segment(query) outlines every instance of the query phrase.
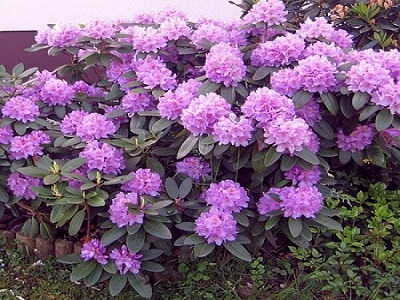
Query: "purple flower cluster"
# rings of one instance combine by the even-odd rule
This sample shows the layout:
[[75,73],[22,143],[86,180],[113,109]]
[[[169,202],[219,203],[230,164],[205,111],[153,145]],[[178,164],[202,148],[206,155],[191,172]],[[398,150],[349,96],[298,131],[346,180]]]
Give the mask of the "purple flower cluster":
[[[98,113],[91,113],[83,115],[80,124],[75,125],[77,120],[72,119],[66,124],[70,125],[69,128],[76,128],[76,135],[81,138],[81,140],[86,142],[95,140],[97,139],[106,138],[113,135],[117,130],[117,128],[114,123],[105,116]],[[80,117],[77,113],[78,119]]]
[[79,110],[74,110],[63,118],[64,119],[60,122],[60,126],[61,132],[67,135],[72,135],[76,134],[77,128],[81,126],[83,118],[89,115],[87,112]]
[[116,29],[114,25],[110,22],[103,21],[99,20],[95,20],[90,22],[83,27],[83,31],[82,34],[91,38],[96,39],[109,39],[113,37],[116,32]]
[[[152,89],[158,86],[164,90],[169,90],[175,88],[177,84],[176,79],[176,74],[172,73],[167,67],[164,62],[159,59],[155,59],[148,55],[145,59],[137,61],[135,65],[137,80],[143,82],[147,89]],[[151,72],[148,71],[151,70]]]
[[297,72],[300,79],[301,77],[301,87],[305,90],[313,93],[317,92],[322,93],[335,89],[337,85],[337,81],[335,75],[337,71],[336,67],[329,61],[327,57],[319,55],[314,55],[301,60],[298,62],[298,66],[294,68]]
[[349,71],[346,72],[346,77],[345,82],[349,91],[357,92],[358,91],[362,92],[371,93],[375,91],[378,87],[383,86],[391,81],[390,71],[382,66],[380,63],[372,63],[368,61],[362,60],[359,64],[352,66]]
[[129,175],[134,176],[134,178],[123,184],[121,188],[124,191],[136,193],[140,195],[145,195],[158,196],[161,190],[162,186],[162,181],[160,175],[157,173],[153,172],[149,169],[139,169],[135,172],[128,173]]
[[327,57],[331,59],[336,63],[341,63],[346,62],[347,58],[346,54],[341,47],[337,46],[333,43],[329,44],[325,43],[326,42],[317,41],[306,48],[304,54],[305,57],[316,55]]
[[286,19],[287,12],[285,8],[285,4],[280,0],[260,0],[256,3],[255,3],[248,13],[244,18],[244,22],[255,24],[261,22],[265,22],[268,26],[277,25],[287,20]]
[[121,31],[122,34],[128,34],[131,36],[128,38],[122,38],[132,44],[134,50],[141,52],[149,53],[152,52],[157,53],[159,49],[164,48],[167,44],[167,40],[165,36],[164,38],[164,33],[155,28],[151,27],[136,26],[132,26],[122,30]]
[[9,99],[2,108],[2,112],[3,116],[9,117],[18,121],[25,123],[34,122],[40,114],[39,108],[33,99],[21,96],[16,96]]
[[87,159],[87,163],[88,170],[97,170],[102,172],[105,174],[112,174],[116,175],[120,173],[125,167],[125,161],[122,150],[108,144],[96,141],[92,141],[87,144],[79,156]]
[[352,131],[349,135],[345,135],[342,129],[340,129],[336,136],[337,138],[337,144],[338,148],[345,151],[356,152],[364,149],[371,144],[376,133],[373,127],[369,125],[358,125],[353,132]]
[[240,212],[244,208],[248,207],[249,198],[245,189],[238,183],[231,180],[225,180],[218,183],[211,183],[209,188],[204,194],[205,199],[208,205],[221,211],[229,212],[230,213],[235,212]]
[[159,102],[156,108],[159,110],[161,117],[171,120],[177,119],[182,115],[182,110],[188,107],[192,100],[198,97],[198,92],[201,85],[201,82],[191,79],[187,80],[189,81],[179,84],[175,91],[167,91],[163,96],[159,98]]
[[321,172],[319,166],[313,166],[312,169],[308,170],[304,168],[299,165],[296,165],[284,173],[285,178],[289,180],[291,180],[293,185],[304,186],[312,186],[316,184],[320,181],[321,176]]
[[111,114],[116,111],[123,110],[122,107],[122,105],[116,105],[114,106],[110,106],[104,107],[104,111],[106,115],[106,117],[112,121],[118,130],[122,124],[129,122],[129,119],[127,115],[125,114],[121,116],[115,117],[110,117],[109,113],[110,114]]
[[395,82],[391,80],[391,81],[384,85],[377,88],[376,92],[374,92],[371,101],[372,102],[383,107],[388,107],[392,114],[400,114],[400,86],[399,82],[393,83]]
[[124,96],[123,97],[121,101],[122,108],[128,113],[133,115],[134,114],[141,111],[151,110],[153,109],[155,105],[154,104],[155,100],[153,96],[150,94],[143,93],[141,94],[128,91],[128,93]]
[[192,29],[188,26],[186,20],[183,19],[179,17],[172,17],[165,20],[160,24],[159,31],[162,37],[169,41],[173,40],[177,40],[182,37],[190,38],[188,37],[190,37],[192,33]]
[[[315,216],[322,208],[323,200],[323,196],[315,186],[300,186],[298,187],[285,187],[280,189],[276,188],[271,188],[269,192],[264,193],[257,204],[260,214],[265,214],[280,208],[283,211],[284,217],[290,217],[296,219],[302,216],[309,218],[315,218]],[[279,196],[280,202],[276,202],[269,194],[271,193]]]
[[135,206],[139,206],[139,201],[137,193],[127,193],[127,194],[120,192],[113,199],[109,209],[110,216],[110,220],[119,227],[128,226],[135,224],[143,224],[144,212],[138,208],[135,211],[135,213],[130,212],[127,203]]
[[190,103],[188,107],[182,110],[181,118],[183,126],[191,132],[194,136],[198,136],[204,134],[212,134],[214,125],[221,117],[226,116],[230,113],[231,106],[225,99],[218,95],[214,93],[209,93],[205,95],[201,95]]
[[296,117],[290,120],[278,119],[270,123],[268,126],[264,127],[264,131],[265,143],[267,144],[276,145],[276,152],[289,152],[290,155],[293,155],[296,151],[300,151],[304,149],[304,147],[309,147],[313,141],[312,140],[313,133],[310,128],[303,119]]
[[38,187],[42,186],[42,180],[38,178],[35,178],[17,173],[12,173],[8,176],[7,183],[8,187],[15,196],[22,197],[27,200],[35,200],[38,194],[30,188],[34,187]]
[[42,155],[43,153],[43,149],[42,144],[50,143],[50,137],[45,133],[41,131],[32,131],[32,132],[23,136],[15,136],[10,142],[10,156],[14,159],[19,160],[17,159],[28,158],[29,156]]
[[200,236],[206,238],[209,244],[215,243],[217,245],[222,245],[223,242],[228,241],[234,241],[238,232],[236,225],[236,221],[231,213],[213,208],[211,208],[208,212],[204,212],[196,219],[195,224],[195,232]]
[[322,120],[322,117],[320,111],[320,106],[316,99],[313,99],[307,103],[302,107],[298,109],[296,109],[296,116],[305,120],[306,123],[310,126],[312,126]]
[[291,64],[290,63],[303,57],[303,53],[305,48],[305,43],[303,38],[298,35],[294,34],[288,34],[285,36],[278,37],[272,41],[267,41],[267,42],[258,44],[257,48],[252,52],[251,57],[251,61],[254,66],[274,66],[274,67]]
[[80,256],[85,260],[83,261],[88,261],[92,259],[95,259],[99,264],[103,265],[107,264],[107,260],[108,256],[104,253],[106,253],[106,249],[98,239],[93,239],[83,244],[81,251],[81,255]]
[[246,72],[246,67],[244,63],[242,58],[243,54],[237,47],[234,47],[225,42],[221,42],[211,47],[211,48],[208,54],[206,54],[206,59],[204,67],[207,78],[214,82],[219,83],[223,83],[226,87],[233,86],[237,86],[238,83],[244,79]]
[[224,116],[219,119],[214,125],[214,130],[212,134],[215,140],[221,145],[226,145],[230,144],[237,147],[242,146],[248,146],[249,142],[252,137],[252,133],[254,129],[252,125],[252,121],[242,116],[239,119],[233,112],[228,116]]
[[200,179],[205,177],[209,175],[211,171],[210,165],[205,161],[200,158],[196,157],[186,157],[181,161],[176,163],[176,169],[177,173],[180,173],[185,174],[190,177],[196,181],[199,181]]
[[67,24],[63,24],[61,25],[57,25],[51,28],[47,28],[39,31],[35,39],[37,43],[47,44],[50,46],[64,47],[68,47],[75,46],[78,40],[82,35],[82,29],[78,26]]
[[40,92],[40,97],[43,102],[51,106],[59,105],[64,106],[71,104],[73,96],[74,96],[75,92],[72,86],[68,85],[66,81],[58,79],[51,78],[44,84]]
[[241,107],[241,111],[246,117],[250,119],[258,122],[258,126],[261,127],[267,126],[270,122],[276,119],[284,119],[284,120],[293,118],[295,114],[295,110],[294,106],[293,101],[286,97],[281,95],[273,90],[266,87],[263,87],[251,92],[247,98],[245,102]]
[[271,76],[270,81],[272,89],[282,95],[285,95],[290,97],[294,95],[301,87],[301,78],[300,78],[297,70],[293,69],[286,68],[273,73]]
[[123,275],[129,272],[133,273],[134,274],[138,274],[140,270],[141,265],[141,261],[138,260],[143,256],[141,254],[137,254],[132,252],[128,249],[126,245],[122,245],[120,249],[113,249],[111,253],[110,254],[110,258],[114,260],[116,266],[121,275]]
[[12,126],[6,126],[4,127],[0,127],[0,144],[9,144],[13,138],[14,137],[14,133],[11,127]]
[[379,133],[379,137],[383,140],[385,147],[390,148],[393,146],[400,147],[400,129],[396,128],[390,128],[385,130],[384,130]]
[[216,44],[222,42],[229,42],[229,32],[221,26],[211,23],[204,23],[199,26],[193,33],[191,37],[191,43],[198,49],[208,49],[212,44]]

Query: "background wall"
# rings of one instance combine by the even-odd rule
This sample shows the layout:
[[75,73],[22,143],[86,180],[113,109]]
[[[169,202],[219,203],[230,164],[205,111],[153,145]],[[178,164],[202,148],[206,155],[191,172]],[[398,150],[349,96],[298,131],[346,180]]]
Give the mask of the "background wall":
[[191,21],[195,21],[201,17],[206,17],[223,20],[230,20],[240,17],[240,9],[226,0],[1,0],[1,8],[0,31],[38,30],[47,24],[56,23],[85,23],[89,20],[93,19],[110,20],[120,18],[125,19],[142,12],[154,12],[162,10],[166,8],[176,8],[185,12]]

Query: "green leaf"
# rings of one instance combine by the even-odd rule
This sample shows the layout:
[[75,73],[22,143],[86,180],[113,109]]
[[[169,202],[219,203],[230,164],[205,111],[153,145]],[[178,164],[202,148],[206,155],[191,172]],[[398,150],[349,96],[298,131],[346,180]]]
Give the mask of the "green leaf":
[[73,268],[71,273],[70,276],[70,280],[74,282],[78,281],[86,277],[92,272],[93,272],[96,267],[97,264],[95,260],[90,260],[90,261],[82,263]]
[[161,201],[157,201],[151,204],[151,206],[146,209],[148,210],[158,210],[166,207],[174,203],[174,201],[170,200],[159,200]]
[[159,249],[149,249],[147,250],[143,250],[142,255],[143,256],[139,259],[142,261],[145,261],[152,260],[156,258],[157,258],[163,254],[163,250]]
[[322,120],[319,122],[314,124],[312,128],[317,133],[322,137],[329,140],[334,140],[335,136],[335,134],[332,128],[329,123],[324,120]]
[[95,196],[93,197],[89,197],[87,200],[87,204],[91,206],[92,207],[101,207],[105,206],[105,199],[99,196]]
[[383,151],[382,148],[376,145],[371,145],[366,148],[366,152],[368,157],[372,164],[378,166],[382,167],[386,167],[386,165],[385,156]]
[[166,269],[163,266],[157,263],[149,261],[144,261],[141,266],[141,270],[143,270],[151,272],[162,272]]
[[170,177],[168,177],[165,182],[165,186],[168,196],[173,199],[177,199],[179,195],[179,188],[175,180]]
[[101,236],[101,241],[104,246],[106,246],[117,240],[121,237],[126,233],[126,229],[124,228],[120,228],[116,226],[114,226],[114,227],[104,232],[102,238]]
[[294,237],[298,237],[301,233],[303,228],[303,223],[301,219],[297,219],[289,218],[288,221],[288,226],[290,234]]
[[343,98],[340,101],[340,108],[343,114],[346,118],[351,118],[351,117],[355,111],[352,105],[352,103],[349,99]]
[[180,147],[177,154],[177,159],[180,159],[186,156],[195,146],[198,142],[199,141],[199,137],[195,137],[192,135],[190,135],[183,143]]
[[313,165],[317,165],[320,163],[318,157],[312,152],[308,148],[304,148],[304,149],[300,151],[297,151],[293,154],[296,156]]
[[103,183],[103,185],[111,185],[122,184],[127,182],[133,179],[135,177],[132,175],[122,175],[124,176],[119,176],[109,180]]
[[201,243],[195,245],[193,249],[194,249],[194,253],[196,257],[204,257],[208,255],[214,250],[215,246],[215,244],[209,244],[205,241]]
[[206,242],[204,238],[200,236],[195,233],[186,237],[183,243],[185,244],[183,245],[194,245],[199,244],[205,242]]
[[162,223],[155,221],[150,220],[146,220],[143,225],[144,230],[150,234],[156,237],[163,239],[171,239],[172,235],[170,231],[166,225]]
[[247,249],[238,242],[236,241],[232,241],[230,242],[225,242],[223,245],[230,253],[242,260],[249,262],[253,261],[252,260],[251,254],[249,253]]
[[380,107],[376,105],[371,105],[373,106],[367,106],[362,109],[359,116],[359,120],[362,121],[363,121],[367,119],[375,113],[380,109]]
[[68,234],[71,236],[73,236],[77,234],[81,228],[86,215],[85,212],[85,210],[81,210],[77,212],[71,220],[70,224],[69,225]]
[[331,93],[323,93],[325,94],[321,94],[320,97],[323,103],[330,113],[335,117],[339,109],[337,101]]
[[295,105],[296,110],[297,109],[301,108],[309,102],[312,98],[314,94],[312,93],[301,90],[299,90],[293,95],[292,99]]
[[147,157],[146,162],[146,167],[151,170],[158,173],[162,177],[166,176],[165,175],[165,170],[162,164],[157,160],[151,157]]
[[254,74],[252,78],[252,79],[256,81],[261,80],[268,76],[269,74],[275,70],[276,69],[269,67],[265,66],[261,66],[263,67],[258,68]]
[[56,183],[60,180],[60,176],[55,174],[52,174],[45,176],[43,180],[43,183],[46,185],[52,185]]
[[200,87],[199,92],[199,94],[204,95],[204,94],[216,92],[221,86],[221,84],[210,81],[212,80],[207,79]]
[[177,228],[188,232],[192,232],[196,231],[194,230],[195,226],[194,228],[194,223],[192,222],[181,222],[183,223],[179,223],[174,226]]
[[248,216],[243,212],[239,212],[241,213],[236,213],[235,212],[234,217],[238,224],[242,225],[243,226],[248,227],[250,223]]
[[107,113],[106,116],[109,120],[110,119],[121,117],[127,115],[127,113],[122,109],[115,109],[117,110],[113,110]]
[[70,160],[64,164],[61,168],[61,172],[66,173],[72,172],[73,171],[77,169],[86,163],[86,158],[76,158],[71,160]]
[[376,129],[379,131],[382,131],[388,128],[392,123],[394,119],[394,115],[388,109],[384,109],[378,113],[375,120]]
[[50,174],[49,173],[48,171],[45,171],[37,167],[31,166],[26,167],[18,168],[17,171],[22,174],[37,178],[43,178]]
[[16,77],[20,76],[23,72],[25,67],[23,63],[21,63],[17,64],[17,65],[13,67],[12,71],[12,75]]
[[141,276],[137,274],[128,273],[128,279],[130,284],[135,290],[139,295],[145,298],[151,298],[152,296],[152,289],[150,285],[149,284],[145,284],[145,279]]
[[264,166],[266,167],[270,166],[276,162],[277,161],[278,161],[282,154],[281,152],[277,152],[275,146],[271,147],[270,147],[266,153],[264,159]]
[[119,294],[123,289],[126,285],[127,281],[127,276],[123,276],[118,273],[115,273],[111,278],[110,284],[109,285],[109,289],[111,296],[115,296]]
[[127,235],[126,242],[128,248],[131,252],[135,253],[139,252],[142,248],[144,244],[145,240],[145,232],[142,230],[140,230],[135,233],[136,234],[131,234]]
[[352,98],[352,104],[354,109],[357,110],[358,110],[364,107],[368,102],[370,98],[370,96],[368,93],[362,92],[355,92],[355,93]]
[[71,253],[59,258],[57,258],[57,262],[59,262],[65,264],[73,264],[82,263],[83,261],[79,253]]
[[178,196],[181,199],[185,198],[190,193],[192,189],[193,181],[191,178],[186,178],[181,184],[179,187]]
[[265,224],[264,228],[265,230],[269,230],[276,226],[280,220],[281,219],[281,215],[276,215],[278,216],[273,216],[269,218]]
[[170,126],[176,122],[166,119],[162,118],[157,121],[152,125],[151,130],[153,132],[160,132],[166,129]]
[[[0,186],[0,202],[5,203],[7,203],[8,202],[10,197],[9,194],[8,194],[3,186]],[[1,216],[0,218],[1,220]]]
[[94,285],[98,282],[101,277],[103,273],[103,269],[102,265],[98,264],[93,272],[88,275],[88,276],[84,278],[84,282],[87,287],[93,286]]
[[308,219],[311,221],[320,224],[329,229],[334,230],[342,231],[343,229],[342,225],[333,219],[327,216],[320,214],[318,214],[315,218],[311,219]]
[[291,169],[295,166],[297,162],[297,158],[296,157],[292,157],[289,155],[284,154],[282,157],[280,168],[281,171],[287,171]]

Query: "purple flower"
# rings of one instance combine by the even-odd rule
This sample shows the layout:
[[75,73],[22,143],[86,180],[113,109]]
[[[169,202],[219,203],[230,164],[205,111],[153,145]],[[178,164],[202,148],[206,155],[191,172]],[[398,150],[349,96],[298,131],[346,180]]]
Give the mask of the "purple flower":
[[260,0],[256,3],[255,3],[248,13],[244,18],[244,22],[255,24],[261,22],[265,22],[269,26],[278,25],[286,20],[287,11],[285,9],[285,5],[282,1],[278,0]]
[[233,212],[237,213],[248,206],[249,198],[245,189],[238,183],[231,180],[225,180],[216,184],[211,182],[209,189],[205,192],[204,196],[206,201],[208,205],[210,205],[214,208],[228,212],[232,213]]
[[129,119],[125,113],[124,115],[117,117],[108,117],[108,114],[112,113],[116,111],[122,110],[122,106],[120,105],[116,105],[114,106],[110,106],[104,107],[104,111],[106,115],[106,117],[112,121],[118,130],[120,128],[121,124],[123,124],[129,122]]
[[[122,76],[122,75],[130,70],[129,64],[112,61],[111,62],[106,70],[106,74],[111,81],[114,82],[118,82],[122,85],[128,83],[131,79]],[[123,81],[119,82],[120,78]]]
[[245,76],[246,72],[246,67],[242,59],[243,53],[236,47],[230,46],[228,43],[222,42],[211,47],[210,52],[206,55],[206,59],[204,67],[206,74],[207,78],[214,82],[219,83],[223,83],[226,87],[233,86],[237,86],[239,82],[243,80]]
[[162,36],[167,40],[171,41],[172,40],[177,40],[182,37],[186,37],[187,38],[191,36],[192,30],[187,24],[187,22],[183,19],[179,17],[172,17],[165,20],[160,24],[159,31],[161,35]]
[[128,249],[126,245],[122,245],[120,249],[114,249],[110,254],[110,258],[114,260],[115,264],[121,275],[128,273],[126,272],[130,272],[134,274],[138,274],[140,270],[141,265],[141,261],[138,260],[143,256],[141,254],[137,254],[132,252]]
[[4,127],[0,127],[0,144],[9,144],[13,138],[14,137],[14,133],[12,128],[10,127],[12,126],[8,126]]
[[149,169],[139,169],[135,172],[132,172],[128,175],[132,175],[135,177],[122,185],[121,190],[125,191],[137,193],[140,195],[145,195],[145,194],[153,196],[158,196],[160,191],[162,187],[162,181],[160,175],[157,173],[153,172]]
[[259,126],[261,127],[265,126],[275,119],[279,118],[285,120],[292,119],[295,114],[295,111],[293,101],[286,97],[279,94],[273,90],[266,87],[263,87],[251,92],[243,105],[241,106],[241,110],[245,116],[252,120],[257,121]]
[[181,173],[187,175],[196,181],[199,181],[200,179],[205,177],[209,175],[211,171],[210,165],[205,161],[204,162],[201,158],[195,157],[186,157],[181,161],[176,163],[176,169],[177,173]]
[[312,186],[319,182],[321,176],[321,172],[319,166],[313,166],[311,170],[304,169],[304,168],[299,165],[296,165],[284,173],[285,179],[291,180],[293,185],[304,186]]
[[309,18],[305,19],[307,20],[301,24],[300,23],[300,28],[297,32],[299,35],[306,39],[317,39],[321,38],[330,40],[331,36],[335,34],[335,30],[333,26],[333,24],[329,24],[327,20],[323,17],[318,17],[313,20]]
[[298,73],[298,75],[301,79],[301,85],[304,90],[314,93],[315,92],[323,93],[331,90],[336,88],[337,82],[335,76],[336,71],[337,73],[336,67],[329,61],[327,57],[318,55],[313,55],[315,56],[310,56],[298,62],[298,66],[294,68]]
[[156,108],[159,110],[161,117],[171,120],[174,120],[179,118],[182,112],[182,110],[188,107],[192,100],[198,97],[198,92],[201,85],[201,82],[192,79],[187,80],[189,81],[179,84],[175,91],[167,91],[163,96],[159,98],[159,103]]
[[284,217],[290,217],[296,219],[302,216],[309,218],[315,218],[315,214],[316,214],[322,209],[323,199],[323,195],[319,192],[317,188],[313,186],[301,186],[296,188],[294,187],[286,187],[282,189],[279,196],[281,201],[280,206],[284,214]]
[[337,63],[341,63],[346,62],[347,58],[347,56],[344,52],[342,48],[339,47],[334,45],[333,43],[329,44],[319,41],[317,41],[306,48],[304,53],[306,57],[310,56],[317,55],[328,57],[332,59]]
[[298,109],[296,109],[296,116],[305,120],[306,123],[310,126],[312,126],[322,120],[322,117],[320,111],[320,107],[316,99],[313,99],[307,103],[302,107]]
[[229,32],[221,26],[211,23],[205,23],[200,25],[193,33],[191,37],[191,41],[194,46],[198,49],[208,49],[212,44],[216,44],[222,42],[229,42]]
[[385,147],[390,148],[393,146],[400,147],[400,129],[396,128],[390,128],[380,132],[379,135],[382,139],[384,143]]
[[11,173],[8,177],[7,184],[13,194],[13,195],[17,196],[22,197],[27,200],[33,200],[37,198],[38,193],[32,190],[31,188],[34,187],[41,187],[42,185],[42,180],[38,178],[35,178],[17,173]]
[[364,149],[371,144],[375,135],[375,131],[373,127],[369,125],[358,125],[355,130],[348,135],[345,135],[342,129],[340,129],[336,136],[337,138],[337,142],[338,148],[345,151],[356,152]]
[[132,26],[122,30],[121,31],[122,34],[129,34],[131,37],[122,39],[132,44],[134,50],[141,52],[149,53],[152,52],[157,53],[159,49],[163,48],[167,46],[167,40],[164,36],[162,32],[155,28],[151,27]]
[[305,43],[303,38],[297,35],[293,34],[288,34],[285,36],[278,37],[272,41],[267,41],[267,42],[258,44],[257,48],[252,52],[251,57],[251,61],[254,66],[278,66],[287,65],[296,60],[303,57],[303,52],[305,48]]
[[72,99],[75,93],[73,87],[69,86],[67,82],[63,80],[52,78],[45,83],[40,92],[40,96],[42,101],[47,104],[51,106],[59,105],[64,106],[72,103]]
[[117,131],[117,127],[115,125],[112,121],[107,119],[106,116],[96,113],[89,113],[91,114],[84,115],[80,124],[76,128],[76,135],[81,138],[81,140],[86,142],[95,140],[96,139],[106,138],[113,135]]
[[272,73],[270,80],[271,85],[272,89],[282,95],[285,95],[290,97],[294,95],[301,87],[301,79],[297,71],[298,70],[286,68],[288,69],[282,69],[276,72]]
[[203,212],[195,222],[195,232],[200,236],[206,238],[209,244],[215,243],[217,245],[222,245],[223,242],[228,241],[234,241],[238,232],[236,225],[237,224],[234,218],[231,213],[213,208],[212,208],[207,212]]
[[89,85],[85,82],[81,80],[75,82],[71,86],[75,93],[84,93],[88,95],[90,97],[101,97],[105,94],[104,93],[101,88],[96,87]]
[[111,22],[109,22],[98,20],[96,20],[89,23],[83,27],[83,30],[82,35],[84,35],[94,39],[108,39],[112,38],[116,31],[116,29]]
[[87,163],[88,170],[97,170],[102,172],[105,174],[112,174],[116,175],[120,173],[125,167],[125,161],[122,150],[108,144],[96,141],[90,141],[79,155],[79,156],[87,159]]
[[83,244],[81,251],[81,258],[83,258],[85,262],[86,261],[93,259],[95,259],[98,263],[103,265],[107,264],[107,260],[108,256],[106,255],[105,254],[106,250],[104,246],[98,239],[93,239]]
[[109,209],[110,216],[110,220],[119,227],[128,226],[135,224],[143,224],[144,212],[138,208],[134,212],[130,212],[127,204],[131,204],[135,206],[139,206],[139,202],[137,193],[127,193],[127,194],[120,192],[113,199]]
[[264,131],[265,143],[277,146],[276,149],[277,152],[289,152],[290,156],[294,154],[294,152],[303,150],[303,148],[308,146],[312,137],[313,133],[310,128],[303,119],[294,117],[292,120],[287,120],[279,119],[271,122],[268,126],[264,127]]
[[252,137],[252,133],[254,129],[252,125],[252,121],[243,116],[239,118],[233,113],[228,116],[224,116],[219,119],[214,125],[214,130],[212,134],[214,138],[220,145],[224,145],[231,144],[237,147],[242,146],[248,146],[249,142]]
[[40,114],[39,108],[31,98],[27,98],[22,96],[16,96],[9,99],[5,104],[2,109],[2,114],[13,119],[23,122],[23,123],[34,122]]
[[262,215],[264,215],[270,212],[281,209],[280,208],[280,202],[277,201],[272,198],[269,194],[275,194],[279,196],[282,189],[278,188],[271,188],[268,192],[264,192],[257,205],[258,212]]
[[187,18],[186,14],[182,11],[172,8],[168,8],[158,12],[154,17],[154,22],[157,23],[162,23],[169,19],[174,18],[179,18],[185,20],[187,20]]
[[133,115],[134,114],[141,111],[152,110],[154,107],[155,98],[150,94],[144,93],[139,94],[139,93],[128,92],[122,99],[121,102],[122,108],[128,113]]
[[213,131],[213,126],[221,117],[229,114],[231,106],[225,99],[218,95],[214,93],[209,93],[205,95],[201,95],[190,103],[188,107],[182,110],[181,118],[183,126],[191,132],[194,136],[198,136],[204,134],[211,134]]
[[377,88],[383,86],[391,81],[390,71],[382,66],[380,63],[372,63],[368,61],[362,60],[359,64],[352,66],[349,71],[346,72],[346,77],[345,82],[348,86],[349,91],[357,92],[357,91],[370,93],[374,92]]
[[67,135],[72,135],[76,134],[77,128],[81,126],[83,118],[89,115],[90,114],[84,111],[83,111],[75,110],[77,111],[73,111],[64,117],[62,121],[60,122],[60,126],[61,132]]
[[[142,82],[145,84],[145,88],[149,89],[153,89],[157,86],[164,90],[169,90],[175,88],[177,84],[176,79],[176,75],[171,72],[163,62],[159,59],[155,59],[150,56],[148,56],[144,59],[136,62],[136,70],[137,80]],[[151,70],[151,72],[148,71]]]
[[351,47],[353,44],[353,37],[345,30],[341,29],[337,29],[328,39],[330,41],[334,43],[343,49],[347,49]]
[[378,105],[389,108],[392,114],[400,114],[400,86],[399,82],[394,83],[394,81],[392,80],[387,83],[378,87],[376,91],[373,94],[371,101],[372,102]]
[[78,26],[66,24],[57,25],[47,32],[47,44],[50,46],[65,47],[69,47],[77,45],[78,38],[82,36],[82,29]]
[[50,143],[50,137],[46,134],[41,131],[34,131],[29,134],[22,136],[15,136],[10,142],[10,154],[11,158],[18,160],[18,159],[27,158],[30,156],[39,155],[43,155],[43,147],[40,145],[43,144]]

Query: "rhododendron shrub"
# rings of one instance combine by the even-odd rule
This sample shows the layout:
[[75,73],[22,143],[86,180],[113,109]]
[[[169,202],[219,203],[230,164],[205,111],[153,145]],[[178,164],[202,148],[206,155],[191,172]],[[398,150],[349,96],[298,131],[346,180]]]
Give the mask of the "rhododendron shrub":
[[150,297],[149,274],[164,271],[163,264],[174,258],[175,253],[189,253],[202,258],[219,246],[243,260],[250,261],[259,248],[278,243],[293,243],[307,248],[313,237],[311,229],[340,230],[342,226],[333,219],[336,213],[324,208],[324,199],[334,187],[337,172],[387,169],[399,160],[398,80],[400,72],[400,55],[396,49],[389,52],[351,49],[351,36],[338,31],[323,18],[308,19],[297,28],[285,27],[287,11],[280,0],[259,0],[242,20],[228,23],[204,19],[195,24],[189,22],[181,12],[171,11],[110,23],[96,21],[83,26],[56,26],[39,32],[30,51],[47,49],[50,55],[65,54],[71,56],[71,63],[51,71],[24,70],[20,64],[8,73],[2,67],[0,140],[2,177],[0,213],[7,209],[35,212],[22,229],[26,233],[52,238],[58,233],[85,241],[81,253],[69,255],[61,260],[67,263],[77,263],[71,275],[73,281],[83,280],[88,287],[101,280],[110,280],[110,293],[115,296],[128,283],[144,297]]

